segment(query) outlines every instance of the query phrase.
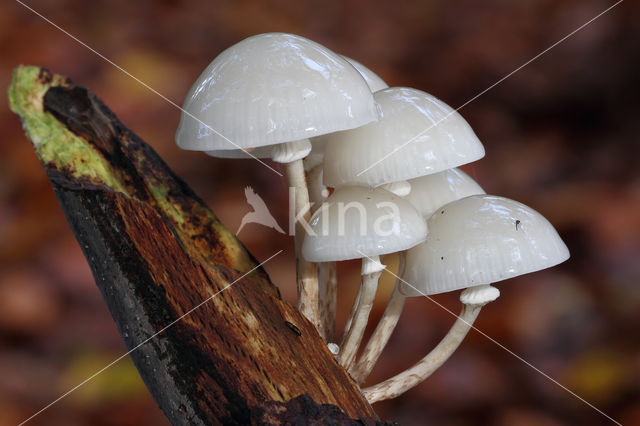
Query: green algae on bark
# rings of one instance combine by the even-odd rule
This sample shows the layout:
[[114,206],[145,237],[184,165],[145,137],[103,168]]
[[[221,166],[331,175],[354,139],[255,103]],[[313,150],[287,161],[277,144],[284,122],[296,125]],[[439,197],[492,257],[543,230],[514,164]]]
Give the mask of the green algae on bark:
[[34,145],[37,155],[42,163],[55,165],[59,169],[65,168],[73,171],[75,177],[88,179],[93,182],[99,182],[115,191],[126,192],[116,177],[117,175],[107,162],[84,140],[73,133],[51,114],[44,111],[43,104],[44,95],[51,86],[70,86],[70,81],[58,75],[54,75],[45,69],[31,66],[20,66],[14,70],[11,84],[9,88],[9,102],[11,110],[21,118],[25,132]]
[[[195,246],[202,246],[200,240],[214,231],[216,252],[204,254],[212,264],[225,259],[235,269],[242,272],[251,270],[257,264],[231,231],[221,224],[211,210],[202,207],[196,195],[191,193],[186,196],[174,196],[176,181],[179,186],[187,188],[168,168],[160,158],[134,134],[121,124],[115,115],[104,106],[101,101],[85,89],[75,86],[66,78],[52,73],[45,69],[32,66],[19,66],[14,70],[9,92],[9,103],[12,111],[20,117],[26,134],[33,143],[37,156],[49,172],[54,172],[68,180],[88,188],[100,188],[117,192],[150,203],[172,219],[177,229],[188,235]],[[186,215],[197,217],[197,223],[185,224]],[[64,104],[71,104],[73,108],[66,109]],[[161,163],[159,167],[149,161]]]

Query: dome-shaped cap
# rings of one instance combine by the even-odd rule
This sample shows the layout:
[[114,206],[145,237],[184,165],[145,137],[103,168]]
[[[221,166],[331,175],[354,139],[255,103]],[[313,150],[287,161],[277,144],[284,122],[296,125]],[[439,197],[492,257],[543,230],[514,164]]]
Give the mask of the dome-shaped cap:
[[[375,92],[389,87],[380,77],[368,68],[351,58],[341,55],[346,60],[354,66],[362,76],[372,92]],[[316,156],[317,159],[323,159],[325,148],[331,134],[326,134],[315,137],[311,140],[312,144],[312,150],[309,156]]]
[[335,191],[314,214],[309,224],[314,234],[306,234],[302,248],[302,254],[307,261],[316,262],[339,261],[386,254],[406,250],[424,240],[427,232],[426,222],[413,206],[405,200],[385,190],[354,186],[341,188]]
[[341,55],[345,59],[355,67],[365,80],[370,88],[371,92],[375,92],[389,87],[387,83],[375,73],[371,70],[359,62],[351,58]]
[[550,267],[569,259],[569,251],[553,227],[542,215],[521,203],[501,197],[486,195],[474,195],[450,203],[438,209],[428,220],[429,234],[423,243],[407,251],[405,281],[419,291],[403,283],[399,289],[406,296],[430,295],[475,286],[488,284]]
[[409,200],[423,216],[427,218],[438,208],[448,203],[471,195],[484,194],[485,192],[475,181],[464,172],[456,167],[445,171],[409,180],[411,191],[404,199]]
[[[263,147],[258,147],[251,151],[249,156],[243,149],[231,149],[208,151],[206,153],[211,156],[221,158],[238,159],[259,158],[270,158],[272,145],[268,145]],[[373,92],[389,87],[381,78],[368,68],[356,61],[343,55],[340,55],[346,60],[360,73],[372,92]],[[314,156],[310,163],[314,166],[322,162],[325,148],[328,138],[327,134],[315,137],[311,140],[312,144],[312,150],[307,159]]]
[[374,187],[401,180],[406,180],[438,172],[477,160],[484,156],[484,148],[467,122],[449,106],[431,95],[415,89],[395,87],[375,92],[374,97],[381,111],[379,120],[356,129],[331,134],[325,151],[324,170],[325,185],[333,187],[357,184],[366,185]]
[[293,141],[360,126],[377,119],[375,104],[368,86],[358,71],[339,55],[316,43],[300,36],[280,33],[269,33],[254,36],[235,44],[216,57],[197,79],[186,97],[184,108],[189,114],[183,112],[176,136],[176,143],[183,149],[209,151],[256,147]]

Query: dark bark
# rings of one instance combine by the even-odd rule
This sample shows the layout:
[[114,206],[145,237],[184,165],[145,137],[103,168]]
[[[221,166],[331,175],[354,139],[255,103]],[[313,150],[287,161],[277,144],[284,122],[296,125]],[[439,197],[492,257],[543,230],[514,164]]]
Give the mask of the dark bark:
[[[291,423],[346,424],[377,421],[375,414],[346,372],[337,364],[313,326],[292,306],[281,299],[279,293],[261,267],[250,272],[257,264],[233,234],[226,229],[190,188],[170,170],[153,149],[125,127],[101,101],[84,88],[73,85],[66,79],[35,67],[19,67],[15,72],[9,95],[12,109],[20,116],[66,215],[90,265],[95,278],[123,338],[140,373],[155,400],[173,424],[240,424]],[[137,346],[215,293],[211,300],[141,346]]]

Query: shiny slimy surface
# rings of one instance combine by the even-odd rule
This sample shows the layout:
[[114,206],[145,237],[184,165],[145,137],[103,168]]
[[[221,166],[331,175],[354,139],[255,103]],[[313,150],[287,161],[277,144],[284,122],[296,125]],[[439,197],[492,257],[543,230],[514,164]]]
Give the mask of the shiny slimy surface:
[[250,37],[227,49],[214,59],[193,84],[185,100],[184,109],[205,124],[183,113],[176,135],[176,143],[183,149],[209,151],[256,147],[298,140],[360,126],[377,119],[377,113],[371,92],[366,82],[356,69],[339,55],[312,41],[295,35],[279,33],[269,33]]
[[371,70],[359,62],[343,55],[341,56],[354,66],[363,77],[367,83],[372,93],[389,87],[387,83],[375,73]]
[[[372,93],[389,87],[385,81],[383,80],[376,74],[368,68],[357,61],[348,57],[340,55],[346,60],[359,72],[366,82]],[[329,138],[329,134],[325,134],[312,139],[312,155],[324,156],[324,152]]]
[[327,200],[324,205],[315,212],[310,221],[310,225],[315,235],[308,234],[303,241],[302,254],[307,261],[316,262],[339,261],[364,257],[362,253],[368,256],[375,256],[405,250],[424,240],[427,232],[426,222],[413,206],[405,200],[385,190],[356,186],[339,188]]
[[[429,295],[496,282],[527,273],[551,267],[569,258],[569,251],[553,227],[542,215],[521,203],[501,197],[486,195],[474,195],[450,203],[438,209],[428,220],[429,234],[423,243],[407,251],[405,280],[423,293]],[[420,296],[419,292],[403,283],[400,289],[406,296]]]
[[403,180],[382,185],[381,188],[393,193],[398,196],[406,198],[408,194],[410,194],[412,188],[410,182]]
[[410,180],[411,192],[404,198],[414,205],[423,216],[427,219],[438,208],[448,203],[471,195],[484,194],[485,192],[473,179],[460,169],[454,168],[441,172],[425,176]]
[[449,106],[431,95],[415,89],[395,87],[375,92],[374,97],[380,110],[380,120],[355,129],[330,134],[325,152],[324,173],[325,184],[331,187],[338,187],[346,185],[361,184],[374,187],[400,180],[406,180],[438,172],[477,160],[484,156],[484,148],[467,122]]

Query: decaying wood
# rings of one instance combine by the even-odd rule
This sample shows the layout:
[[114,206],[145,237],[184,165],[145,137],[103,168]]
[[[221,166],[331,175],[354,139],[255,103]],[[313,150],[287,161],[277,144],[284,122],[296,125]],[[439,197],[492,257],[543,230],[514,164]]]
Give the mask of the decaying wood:
[[281,300],[278,290],[260,267],[249,273],[257,264],[233,234],[226,229],[190,188],[170,170],[152,148],[126,128],[96,96],[66,79],[34,66],[16,68],[9,94],[11,107],[20,117],[56,193],[127,347],[133,348],[212,295],[218,295],[130,354],[154,398],[173,424],[318,423],[345,424],[376,421],[375,414],[346,372],[339,366],[312,325],[293,306]]

